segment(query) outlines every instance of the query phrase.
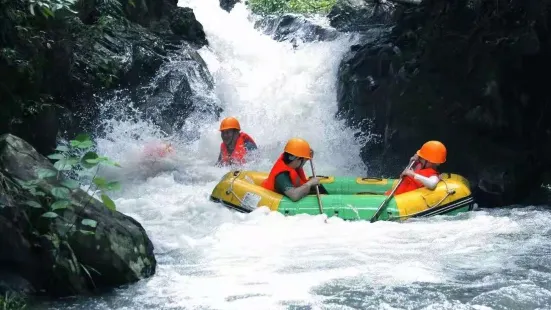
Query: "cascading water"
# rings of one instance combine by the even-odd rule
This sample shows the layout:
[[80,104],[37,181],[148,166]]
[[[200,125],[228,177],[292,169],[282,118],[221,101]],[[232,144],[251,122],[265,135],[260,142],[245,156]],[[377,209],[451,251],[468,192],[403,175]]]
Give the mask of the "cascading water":
[[[332,218],[326,224],[321,216],[303,216],[287,217],[261,209],[250,214],[237,214],[209,201],[208,197],[213,187],[227,170],[214,167],[220,145],[219,118],[213,117],[212,108],[195,111],[186,122],[181,132],[167,138],[151,122],[122,120],[118,117],[100,120],[109,128],[98,140],[100,152],[120,162],[123,168],[108,171],[109,176],[121,179],[124,188],[115,198],[119,211],[133,217],[143,225],[154,243],[158,265],[155,276],[126,288],[121,288],[112,295],[55,304],[50,308],[101,309],[492,309],[542,309],[551,307],[551,216],[534,208],[473,212],[454,217],[440,217],[397,223],[346,222]],[[289,137],[300,136],[308,140],[316,151],[315,163],[319,174],[362,175],[367,171],[359,156],[362,141],[355,139],[355,132],[336,119],[335,82],[339,60],[354,40],[345,34],[330,42],[305,43],[296,48],[287,42],[277,42],[255,30],[244,5],[239,2],[229,14],[219,8],[218,0],[185,0],[180,5],[192,7],[207,34],[210,46],[199,51],[214,79],[214,89],[200,88],[204,95],[201,101],[223,109],[222,116],[234,115],[240,119],[243,130],[253,136],[260,147],[258,155],[246,168],[268,170]],[[175,152],[167,157],[153,161],[143,158],[144,144],[167,139],[175,145]]]

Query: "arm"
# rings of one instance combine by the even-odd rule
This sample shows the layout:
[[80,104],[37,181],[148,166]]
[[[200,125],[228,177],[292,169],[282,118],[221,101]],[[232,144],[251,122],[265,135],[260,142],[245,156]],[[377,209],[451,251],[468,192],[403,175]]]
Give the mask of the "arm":
[[254,141],[250,140],[246,140],[244,143],[247,150],[248,151],[256,150],[257,148],[257,146]]
[[311,186],[312,185],[308,182],[298,187],[293,187],[284,192],[284,194],[288,197],[294,202],[295,202],[306,196],[310,193]]
[[413,177],[415,178],[413,179],[420,181],[423,185],[425,187],[432,190],[436,188],[436,186],[440,180],[438,176],[434,175],[429,177],[427,177],[414,173]]
[[310,181],[298,187],[294,187],[290,179],[289,173],[284,172],[276,176],[275,184],[275,188],[277,192],[282,193],[294,202],[299,200],[305,196],[309,194],[312,182]]

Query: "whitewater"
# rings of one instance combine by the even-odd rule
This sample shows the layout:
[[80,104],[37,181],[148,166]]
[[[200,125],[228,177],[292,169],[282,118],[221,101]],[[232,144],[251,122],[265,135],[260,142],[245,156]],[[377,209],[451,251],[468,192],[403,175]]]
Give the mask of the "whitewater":
[[[148,120],[100,119],[109,129],[96,139],[99,152],[119,162],[122,167],[108,172],[122,182],[122,191],[113,195],[118,210],[142,223],[153,243],[158,265],[154,276],[100,297],[76,298],[43,305],[49,309],[546,309],[551,308],[551,215],[540,207],[508,208],[478,211],[451,217],[443,216],[400,223],[384,222],[345,222],[339,219],[304,215],[289,217],[262,208],[250,214],[236,213],[209,201],[211,190],[229,169],[214,167],[220,146],[219,121],[226,116],[236,116],[241,123],[242,130],[252,136],[260,146],[256,156],[244,169],[269,170],[289,137],[298,136],[308,140],[315,151],[316,172],[325,175],[367,175],[370,169],[360,159],[360,148],[370,140],[337,119],[336,82],[339,61],[357,39],[351,34],[343,34],[333,41],[304,43],[294,46],[289,42],[278,42],[254,28],[254,21],[244,4],[238,3],[230,13],[220,9],[218,0],[180,0],[179,6],[191,7],[206,33],[210,45],[199,50],[213,78],[215,89],[204,98],[223,110],[221,117],[214,117],[207,111],[194,114],[181,130],[193,133],[191,137],[176,135],[169,138]],[[144,159],[143,145],[169,140],[176,151],[166,158]],[[316,23],[327,23],[322,17]]]

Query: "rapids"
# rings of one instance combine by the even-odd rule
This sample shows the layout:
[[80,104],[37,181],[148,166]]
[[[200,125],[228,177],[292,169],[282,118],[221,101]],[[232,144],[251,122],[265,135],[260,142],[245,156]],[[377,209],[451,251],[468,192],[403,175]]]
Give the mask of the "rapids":
[[[345,222],[331,217],[326,225],[322,216],[303,216],[287,217],[261,209],[249,214],[238,214],[209,201],[208,197],[213,187],[227,170],[214,167],[220,145],[219,120],[206,111],[188,120],[186,130],[192,129],[196,134],[188,139],[167,138],[151,122],[116,118],[99,120],[111,128],[98,140],[98,151],[119,162],[123,168],[109,170],[107,174],[122,181],[122,191],[113,195],[119,211],[133,217],[143,225],[154,244],[158,263],[157,272],[153,277],[101,297],[77,298],[42,305],[45,309],[547,309],[551,308],[551,213],[538,207],[510,208],[477,211],[453,217],[439,217],[396,223]],[[352,35],[342,35],[334,41],[305,43],[295,48],[290,42],[277,42],[253,28],[254,22],[245,6],[239,2],[229,14],[221,9],[217,0],[180,0],[179,5],[191,7],[204,27],[210,45],[199,51],[214,79],[214,93],[206,95],[213,105],[223,108],[222,117],[232,115],[239,118],[243,131],[251,135],[260,146],[258,155],[246,168],[268,170],[288,138],[297,135],[309,140],[316,153],[315,163],[318,174],[365,175],[368,170],[359,156],[361,146],[372,138],[347,127],[334,117],[337,108],[335,84],[339,60],[356,38]],[[154,160],[144,159],[142,152],[144,145],[168,139],[176,150],[170,157]],[[322,17],[315,22],[327,23]]]

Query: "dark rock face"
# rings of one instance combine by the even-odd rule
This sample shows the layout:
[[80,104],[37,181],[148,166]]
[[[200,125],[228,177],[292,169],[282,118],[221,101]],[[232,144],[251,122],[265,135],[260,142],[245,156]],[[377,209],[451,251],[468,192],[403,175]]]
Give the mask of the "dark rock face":
[[299,44],[301,42],[326,41],[330,41],[334,39],[338,36],[338,32],[335,29],[327,28],[315,24],[300,15],[290,14],[286,14],[279,16],[267,16],[262,18],[255,22],[255,28],[261,29],[265,34],[269,35],[274,39],[278,41],[289,41],[295,44]]
[[240,0],[220,0],[220,7],[228,12],[229,12],[232,10],[236,3],[241,2]]
[[330,21],[330,25],[340,31],[366,31],[380,24],[390,24],[394,19],[394,11],[396,6],[393,2],[387,1],[351,0],[337,0],[336,4],[335,4],[327,16]]
[[[532,190],[540,186],[544,172],[551,167],[551,124],[550,95],[545,77],[551,68],[551,46],[550,33],[546,25],[550,24],[549,5],[535,1],[489,2],[476,2],[474,6],[464,1],[449,1],[425,0],[422,6],[407,8],[391,33],[353,47],[342,62],[339,74],[338,98],[340,113],[354,124],[379,135],[379,139],[366,146],[363,156],[374,167],[373,174],[386,173],[396,176],[407,163],[409,157],[427,140],[441,140],[448,148],[448,162],[441,167],[442,171],[456,172],[469,178],[482,205],[502,205],[522,202]],[[372,121],[368,125],[360,123],[367,119]]]
[[[116,211],[112,211],[80,189],[72,190],[70,194],[70,207],[55,211],[59,217],[49,218],[42,216],[47,210],[42,207],[34,206],[28,201],[40,201],[40,204],[48,206],[47,201],[51,201],[50,193],[54,187],[59,186],[59,182],[52,178],[42,179],[38,182],[37,189],[47,194],[40,198],[21,186],[17,180],[24,181],[38,180],[36,170],[42,168],[55,169],[47,159],[36,152],[29,144],[15,136],[9,134],[0,136],[0,176],[3,181],[0,190],[0,247],[0,291],[14,291],[25,294],[42,292],[51,296],[64,296],[89,292],[95,289],[106,289],[133,282],[154,275],[156,268],[156,261],[153,251],[153,246],[142,226],[132,218]],[[92,228],[83,224],[82,219],[92,220],[97,224]],[[83,230],[93,232],[84,234]]]
[[[97,114],[97,107],[92,100],[93,96],[117,87],[133,87],[143,80],[154,75],[157,69],[168,60],[170,52],[180,48],[182,42],[188,42],[193,49],[208,44],[201,24],[197,21],[191,9],[177,7],[177,0],[162,0],[128,1],[124,0],[104,1],[82,0],[73,8],[77,14],[62,10],[54,11],[55,17],[44,17],[36,6],[34,15],[30,13],[29,7],[20,1],[0,0],[0,18],[4,35],[0,36],[0,44],[3,48],[0,58],[0,97],[4,103],[0,117],[0,133],[13,133],[28,141],[42,154],[50,154],[54,147],[57,135],[69,131],[71,135],[83,129],[81,125]],[[74,116],[78,121],[66,122],[67,115]]]
[[192,9],[188,8],[178,7],[172,13],[170,23],[170,28],[176,36],[181,36],[185,40],[190,42],[194,42],[200,45],[207,45],[208,43],[202,26],[196,19]]
[[[162,65],[153,79],[144,81],[135,91],[118,92],[114,101],[120,102],[123,98],[129,102],[124,104],[128,109],[121,109],[120,104],[115,104],[108,108],[104,107],[101,119],[122,118],[143,118],[151,121],[167,134],[177,134],[198,136],[196,128],[187,128],[186,124],[199,120],[206,121],[205,117],[218,117],[222,110],[219,100],[214,93],[214,82],[205,62],[197,52],[185,43],[177,52],[170,56],[170,61]],[[191,138],[182,136],[181,139]],[[135,110],[139,111],[138,116]]]

